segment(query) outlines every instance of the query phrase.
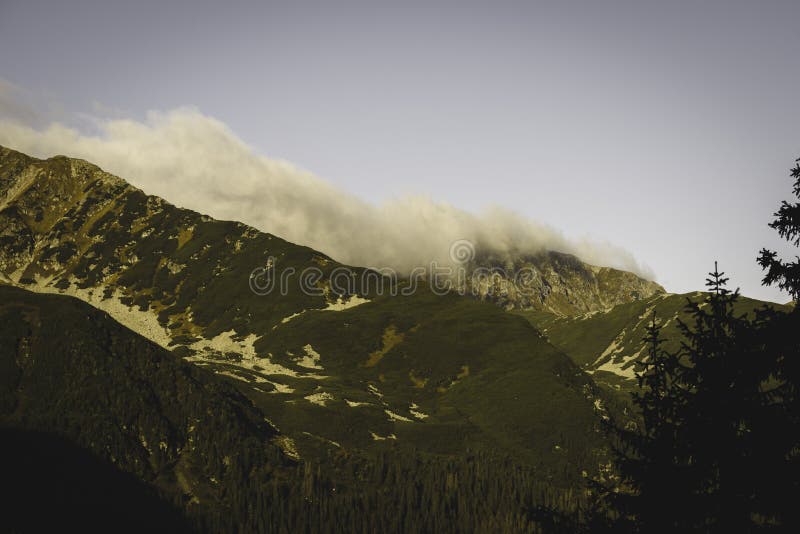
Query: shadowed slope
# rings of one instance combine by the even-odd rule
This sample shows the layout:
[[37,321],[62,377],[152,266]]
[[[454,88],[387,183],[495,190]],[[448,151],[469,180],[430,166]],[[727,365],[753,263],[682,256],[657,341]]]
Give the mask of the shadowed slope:
[[[217,513],[232,505],[229,491],[240,483],[237,467],[245,458],[254,467],[280,467],[292,464],[274,443],[280,436],[242,394],[206,371],[185,363],[167,351],[116,323],[107,315],[75,299],[53,295],[39,295],[0,284],[0,425],[6,428],[55,433],[157,489],[167,501],[200,514],[212,509]],[[30,438],[47,450],[49,439]]]

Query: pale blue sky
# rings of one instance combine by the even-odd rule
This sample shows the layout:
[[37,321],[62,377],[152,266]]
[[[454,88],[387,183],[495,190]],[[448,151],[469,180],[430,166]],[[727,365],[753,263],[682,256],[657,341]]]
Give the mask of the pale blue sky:
[[671,291],[698,290],[716,258],[748,296],[784,301],[788,298],[761,286],[755,259],[762,245],[786,250],[766,224],[780,201],[790,195],[789,169],[800,154],[800,27],[800,1],[611,2],[154,2],[0,0],[0,77],[67,112],[114,113],[142,118],[148,110],[168,110],[188,104],[222,121],[261,154],[291,161],[372,203],[408,193],[423,194],[471,211],[495,203],[559,228],[572,237],[588,234],[624,247],[656,272],[658,281]]

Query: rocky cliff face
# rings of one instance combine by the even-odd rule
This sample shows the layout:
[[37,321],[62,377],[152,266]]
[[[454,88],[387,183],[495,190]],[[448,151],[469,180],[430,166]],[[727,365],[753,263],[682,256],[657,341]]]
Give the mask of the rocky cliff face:
[[509,310],[533,310],[550,312],[560,316],[571,316],[606,310],[621,304],[642,300],[665,292],[663,288],[654,282],[646,280],[632,273],[611,268],[588,265],[572,255],[551,251],[531,255],[508,255],[478,254],[469,271],[471,275],[466,277],[467,292],[485,300],[489,300]]

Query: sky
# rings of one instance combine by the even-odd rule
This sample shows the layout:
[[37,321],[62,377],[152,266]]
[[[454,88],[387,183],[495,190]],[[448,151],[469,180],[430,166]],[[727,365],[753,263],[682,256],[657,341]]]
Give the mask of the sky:
[[[66,152],[95,161],[156,195],[216,215],[236,212],[236,202],[251,203],[241,210],[263,229],[310,245],[327,244],[329,255],[347,262],[363,258],[346,244],[361,239],[353,227],[372,233],[362,241],[412,253],[416,240],[438,232],[448,238],[483,227],[479,240],[497,239],[565,248],[587,259],[650,274],[671,293],[701,289],[715,259],[747,296],[783,302],[789,297],[760,284],[762,273],[754,260],[762,246],[793,254],[767,225],[781,200],[791,197],[789,170],[800,155],[798,88],[800,84],[800,1],[609,2],[337,2],[155,2],[0,0],[0,118],[3,143],[45,156]],[[293,200],[308,214],[293,227],[280,225],[280,218],[254,214],[269,191],[257,193],[261,172],[281,175],[270,183],[281,193],[269,205],[280,212],[293,179],[304,196]],[[158,153],[157,163],[131,163],[145,148]],[[330,228],[338,212],[352,221],[332,237]],[[309,210],[332,211],[314,225],[308,222]],[[365,260],[398,262],[389,249]],[[508,238],[518,226],[537,239]],[[230,148],[230,156],[209,158],[221,145]],[[180,164],[196,164],[182,175]],[[193,192],[187,180],[201,183]]]

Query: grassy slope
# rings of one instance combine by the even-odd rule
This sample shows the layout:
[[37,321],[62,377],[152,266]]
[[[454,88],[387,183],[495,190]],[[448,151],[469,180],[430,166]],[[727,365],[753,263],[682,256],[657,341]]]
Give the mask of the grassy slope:
[[[687,301],[701,302],[705,294],[697,293],[658,295],[642,301],[619,305],[608,311],[572,318],[562,318],[537,312],[513,312],[524,317],[543,332],[551,343],[566,353],[579,367],[594,372],[597,381],[628,389],[633,385],[629,374],[636,369],[635,364],[642,358],[646,330],[654,312],[661,327],[662,336],[665,340],[664,348],[668,350],[678,350],[682,337],[678,327],[678,319],[686,321],[690,319],[685,310]],[[768,304],[741,296],[736,309],[738,314],[752,314],[754,310]],[[618,372],[597,371],[605,365]],[[783,308],[783,306],[769,304],[774,307]],[[619,372],[629,376],[622,377]]]
[[[77,299],[55,295],[40,295],[0,284],[0,432],[7,441],[6,476],[16,490],[4,524],[23,529],[74,528],[84,531],[184,530],[185,523],[152,489],[189,512],[193,525],[210,532],[325,532],[396,532],[419,531],[456,532],[537,532],[526,508],[538,502],[573,512],[581,499],[556,487],[542,472],[494,450],[462,450],[463,443],[448,443],[449,437],[466,428],[462,421],[441,422],[428,426],[397,428],[399,441],[385,440],[388,450],[327,455],[318,463],[293,466],[274,446],[275,431],[264,423],[262,413],[218,377],[184,362]],[[482,443],[484,428],[498,434],[508,415],[502,414],[508,394],[492,387],[495,371],[469,353],[475,339],[438,338],[439,322],[471,314],[489,331],[506,322],[498,309],[457,299],[452,304],[430,297],[428,326],[442,343],[431,350],[445,350],[444,344],[455,344],[461,355],[452,362],[468,361],[475,368],[453,385],[448,372],[440,402],[453,408],[475,402],[499,402],[476,419],[474,443]],[[426,328],[422,326],[387,353],[373,372],[391,373],[403,343],[426,343]],[[367,315],[381,325],[387,319],[400,324],[416,324],[421,318],[400,305]],[[430,445],[418,428],[439,436],[443,449],[458,450],[456,455],[435,455],[416,449],[415,436]],[[308,412],[315,424],[336,426],[335,413],[359,413],[349,409]],[[522,375],[518,377],[531,389],[553,393],[552,384]],[[522,320],[513,320],[515,334],[524,337],[535,331]],[[86,518],[81,511],[102,502],[106,508]],[[473,388],[487,385],[493,396],[482,400]],[[503,362],[525,365],[528,353]],[[512,342],[503,352],[526,351]],[[554,361],[563,363],[564,356],[550,349]],[[305,326],[322,325],[310,315]],[[53,514],[30,517],[44,508]],[[518,388],[517,384],[501,383],[499,387]],[[346,320],[358,322],[358,315],[345,316]],[[288,335],[275,343],[290,343]],[[470,376],[481,380],[470,385]]]
[[[496,307],[454,296],[440,297],[423,291],[411,297],[387,297],[338,313],[308,312],[258,342],[257,349],[274,355],[300,353],[308,343],[321,355],[320,364],[327,379],[312,381],[298,379],[292,385],[299,389],[289,402],[284,394],[262,391],[261,385],[237,382],[281,430],[294,436],[303,452],[332,441],[343,448],[404,447],[455,456],[470,451],[502,450],[545,470],[549,475],[575,477],[578,465],[591,470],[597,463],[591,453],[602,445],[591,400],[592,382],[524,320],[512,317]],[[383,348],[389,330],[390,347],[374,365],[370,356]],[[301,396],[326,394],[325,406],[311,403]],[[291,367],[291,357],[273,359]],[[409,421],[390,419],[386,410]],[[397,439],[375,440],[394,435]]]

